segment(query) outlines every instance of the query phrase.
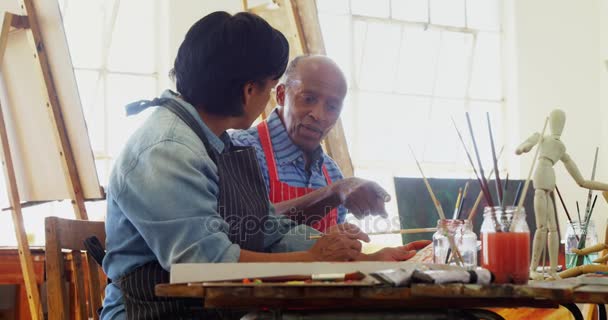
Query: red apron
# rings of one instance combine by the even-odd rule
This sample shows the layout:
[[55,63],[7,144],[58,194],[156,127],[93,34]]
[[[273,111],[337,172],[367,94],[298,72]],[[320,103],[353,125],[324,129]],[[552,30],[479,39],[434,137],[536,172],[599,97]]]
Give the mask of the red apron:
[[[264,152],[267,163],[269,179],[269,195],[271,203],[279,203],[283,201],[294,199],[305,195],[315,190],[314,188],[298,187],[294,187],[280,181],[278,176],[278,172],[270,138],[268,126],[266,121],[262,121],[257,127],[258,133],[262,148]],[[337,208],[336,207],[320,220],[311,224],[310,226],[324,233],[328,228],[337,224]],[[331,185],[332,182],[325,165],[323,165],[322,170],[328,186]]]

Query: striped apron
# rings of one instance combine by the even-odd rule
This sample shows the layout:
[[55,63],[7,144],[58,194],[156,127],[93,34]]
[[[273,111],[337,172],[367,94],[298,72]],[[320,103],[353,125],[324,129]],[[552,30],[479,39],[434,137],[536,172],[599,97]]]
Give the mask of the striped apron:
[[[268,197],[264,182],[253,147],[239,147],[231,146],[222,153],[218,153],[210,144],[196,120],[183,106],[171,99],[156,99],[152,101],[141,101],[127,105],[127,115],[136,114],[151,106],[162,106],[173,112],[195,132],[203,143],[209,155],[218,168],[219,184],[218,212],[229,225],[229,237],[232,242],[247,250],[260,252],[264,251],[264,239],[262,229],[264,222],[268,219],[269,207]],[[125,298],[125,306],[128,319],[224,319],[239,318],[242,314],[225,311],[204,309],[200,299],[155,297],[154,290],[156,284],[170,282],[169,273],[161,267],[157,260],[137,268],[117,281]]]
[[[277,203],[297,198],[314,191],[316,189],[303,187],[296,187],[280,181],[268,126],[267,121],[262,121],[257,127],[260,143],[266,159],[269,178],[269,195],[271,203]],[[338,216],[337,207],[318,214],[314,216],[310,215],[306,217],[291,217],[299,223],[308,225],[322,232],[326,232],[328,228],[337,224],[337,218]],[[332,181],[325,165],[323,163],[322,169],[327,185],[331,185]]]

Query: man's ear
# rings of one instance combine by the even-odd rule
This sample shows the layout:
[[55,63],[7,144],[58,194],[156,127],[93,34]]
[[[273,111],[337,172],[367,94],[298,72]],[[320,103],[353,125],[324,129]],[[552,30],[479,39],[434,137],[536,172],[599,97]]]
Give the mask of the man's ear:
[[244,84],[243,88],[242,97],[243,101],[242,101],[245,106],[247,105],[251,98],[253,94],[255,89],[254,87],[254,83],[252,82],[248,82]]
[[281,84],[276,87],[276,99],[277,105],[282,106],[284,106],[285,102],[286,88],[285,84]]

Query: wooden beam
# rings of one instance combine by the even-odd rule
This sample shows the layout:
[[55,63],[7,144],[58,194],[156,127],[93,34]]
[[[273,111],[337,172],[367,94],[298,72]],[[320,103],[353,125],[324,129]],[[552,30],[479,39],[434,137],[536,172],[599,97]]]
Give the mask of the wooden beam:
[[11,26],[17,29],[25,29],[29,28],[29,24],[27,16],[19,15],[13,15],[12,19]]

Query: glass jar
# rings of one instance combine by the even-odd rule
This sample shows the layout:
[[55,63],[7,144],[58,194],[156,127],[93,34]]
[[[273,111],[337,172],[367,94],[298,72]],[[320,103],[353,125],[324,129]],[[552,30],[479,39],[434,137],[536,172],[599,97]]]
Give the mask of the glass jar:
[[505,283],[526,284],[529,277],[530,253],[530,232],[526,220],[525,210],[523,207],[520,211],[515,207],[510,206],[505,208],[499,207],[485,207],[484,211],[483,220],[480,232],[482,241],[481,266],[491,271],[494,275],[495,279],[494,283]]
[[[577,255],[571,252],[571,249],[578,248],[579,240],[581,237],[585,224],[573,221],[571,225],[569,222],[565,237],[566,268],[572,268],[577,266]],[[592,246],[598,243],[598,239],[594,223],[591,219],[588,225],[587,234],[585,240],[584,247]],[[592,264],[593,260],[598,259],[598,252],[583,256],[582,264]]]
[[448,235],[452,236],[462,258],[464,263],[463,267],[468,270],[474,269],[477,265],[477,236],[473,231],[471,221],[467,220],[443,219],[437,221],[437,230],[433,236],[433,247],[434,263],[439,264],[457,264],[455,256],[451,251],[449,242]]

